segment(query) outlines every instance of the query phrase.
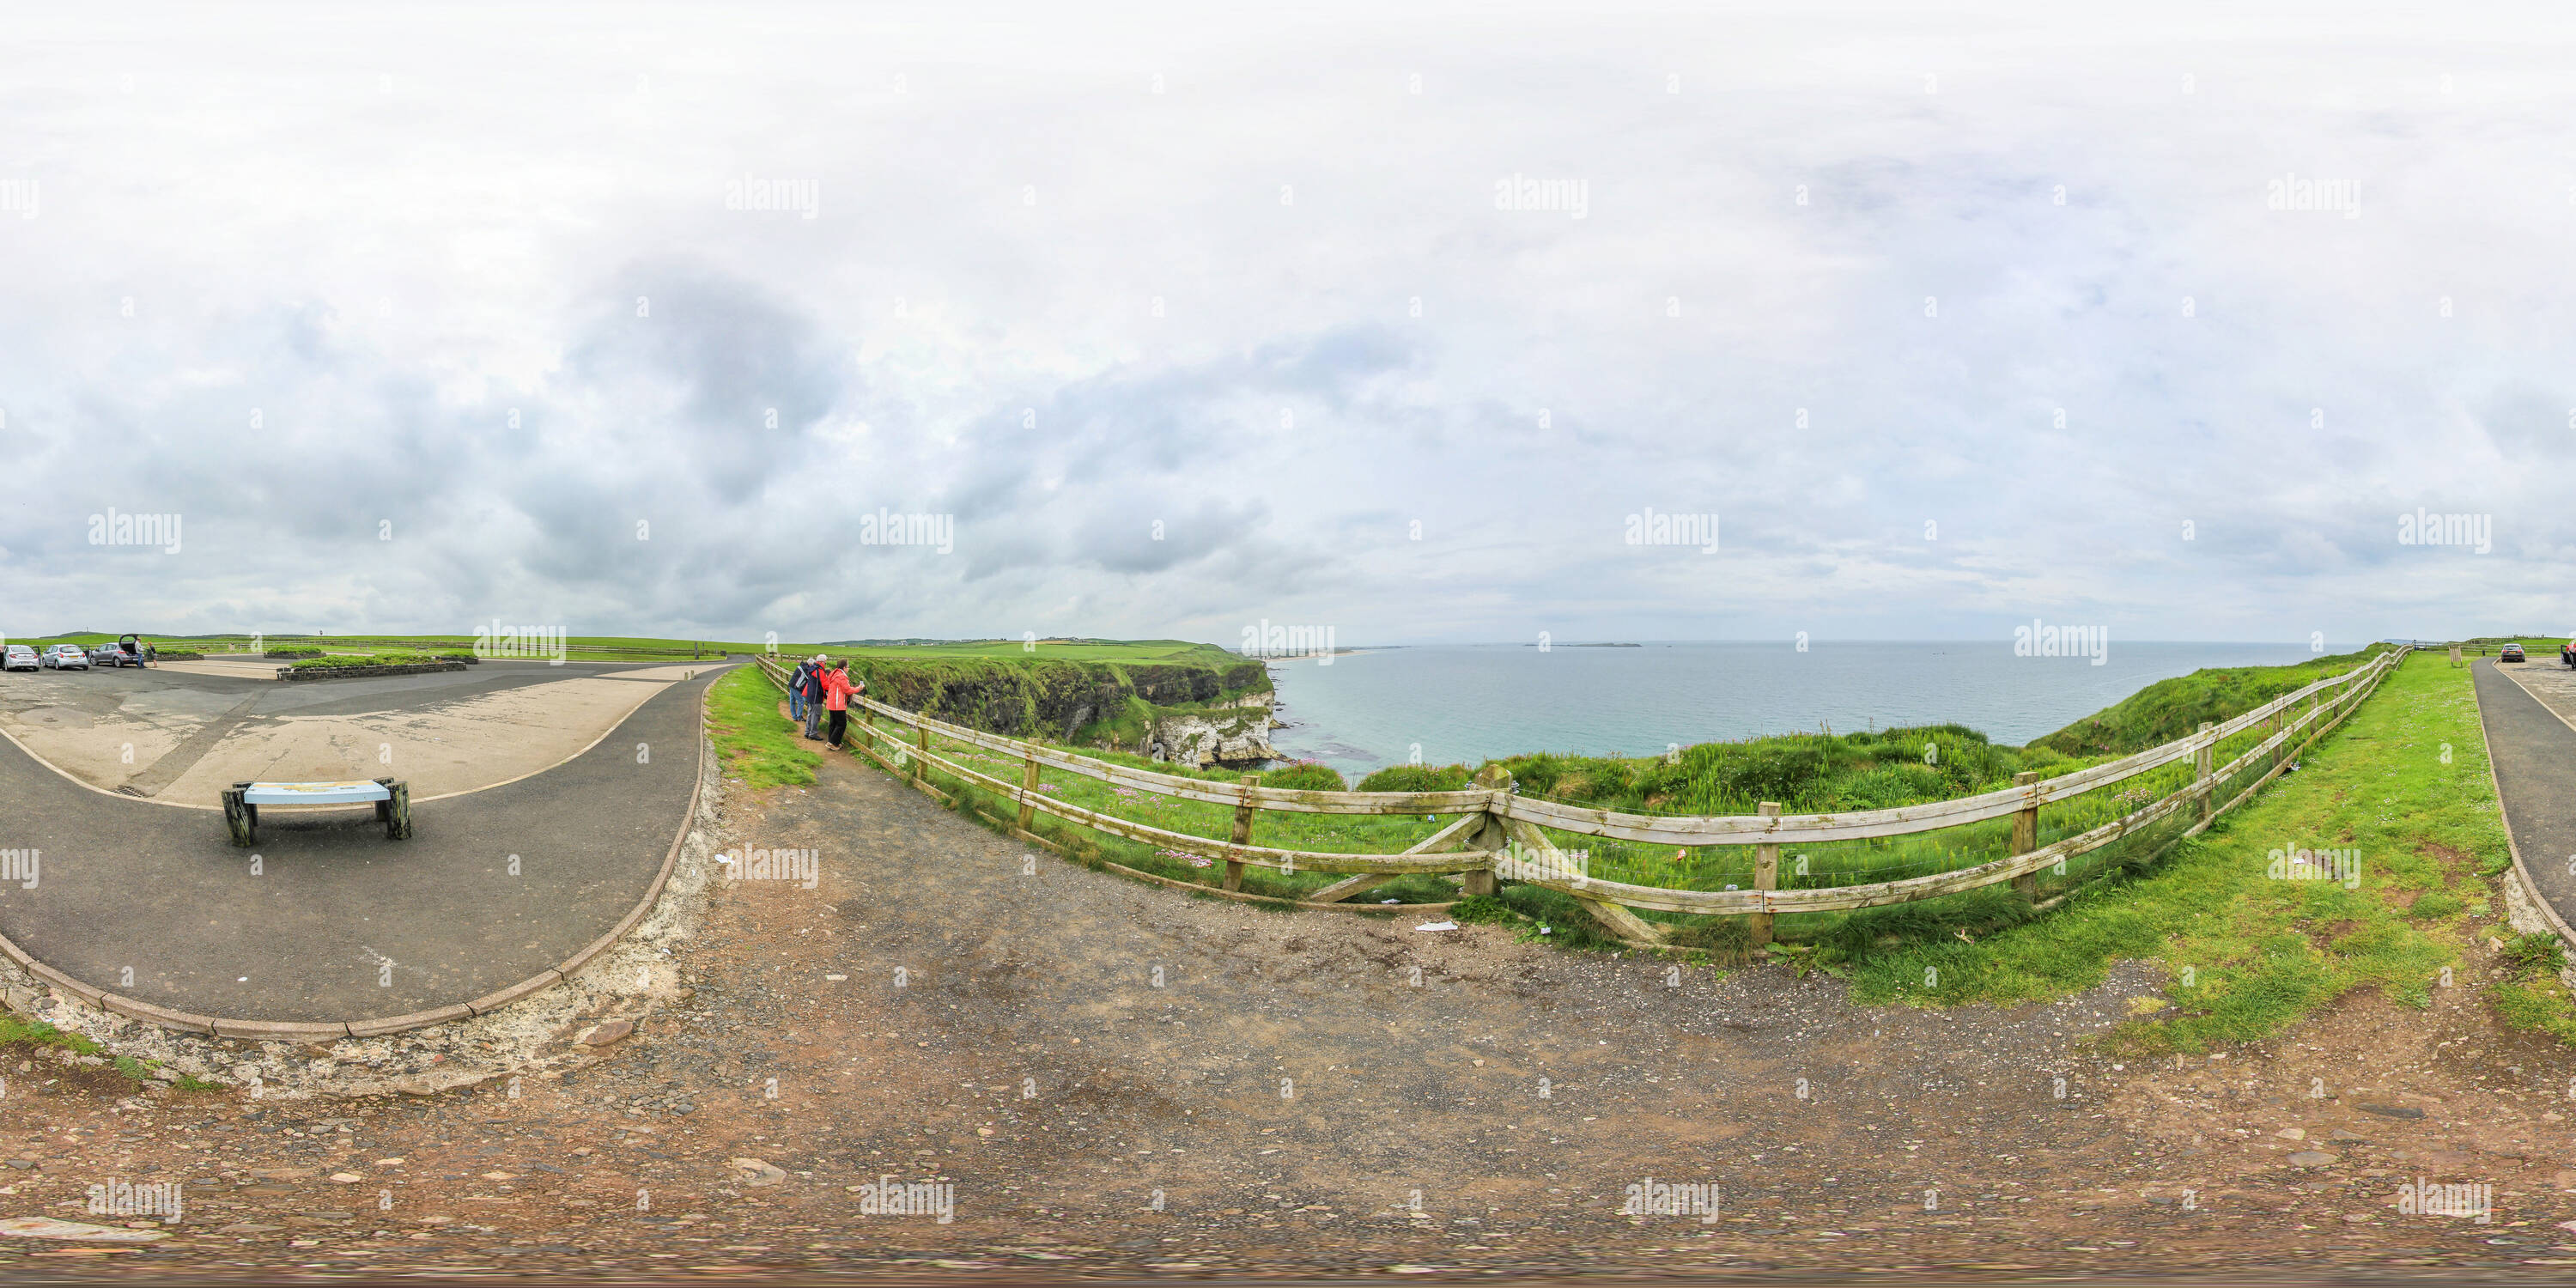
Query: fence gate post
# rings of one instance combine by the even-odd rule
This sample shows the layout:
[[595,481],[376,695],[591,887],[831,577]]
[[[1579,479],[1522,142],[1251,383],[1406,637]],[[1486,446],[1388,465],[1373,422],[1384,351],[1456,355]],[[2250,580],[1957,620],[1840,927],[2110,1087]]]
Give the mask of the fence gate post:
[[[1777,843],[1762,843],[1757,846],[1754,876],[1754,888],[1763,892],[1778,889],[1778,864],[1780,848]],[[1774,914],[1766,911],[1752,914],[1749,919],[1752,946],[1759,948],[1773,943]],[[1760,817],[1778,818],[1783,806],[1777,802],[1762,802],[1759,806]]]
[[[1230,837],[1232,845],[1243,846],[1249,843],[1256,809],[1248,790],[1235,811]],[[1225,864],[1223,888],[1228,891],[1241,890],[1245,865],[1241,861],[1229,859]],[[1258,784],[1259,774],[1243,774],[1241,784],[1248,789]]]
[[[2016,856],[2029,853],[2037,848],[2038,810],[2037,805],[2028,805],[2013,814],[2010,842],[2010,854]],[[2035,870],[2017,877],[2012,881],[2015,888],[2028,902],[2037,903],[2037,875]],[[2023,771],[2014,776],[2014,785],[2025,788],[2039,780],[2040,774],[2035,771]]]
[[1040,767],[1032,749],[1025,755],[1023,771],[1023,798],[1018,810],[1017,829],[1027,833],[1033,824],[1034,806],[1031,800],[1039,785]]
[[[2213,820],[2215,809],[2215,784],[2211,781],[2214,762],[2214,740],[2204,741],[2195,754],[2196,784],[2199,794],[2199,813],[2204,826]],[[2211,722],[2201,722],[2198,731],[2200,735],[2207,736],[2214,726]]]
[[[1483,824],[1466,840],[1467,847],[1487,851],[1496,856],[1491,862],[1499,866],[1509,844],[1509,832],[1501,815],[1488,808]],[[1461,892],[1467,896],[1493,896],[1499,892],[1499,879],[1496,866],[1461,874]],[[1511,780],[1508,770],[1498,763],[1485,766],[1473,780],[1474,786],[1494,792],[1507,792]]]

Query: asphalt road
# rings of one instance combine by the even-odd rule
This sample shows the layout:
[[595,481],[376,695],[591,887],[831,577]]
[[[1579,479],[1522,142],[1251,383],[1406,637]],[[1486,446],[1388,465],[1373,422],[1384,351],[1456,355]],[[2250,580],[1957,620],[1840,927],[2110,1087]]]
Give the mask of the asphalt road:
[[[105,991],[196,1014],[245,1020],[338,1022],[390,1017],[473,1000],[534,976],[610,930],[647,891],[688,811],[698,763],[697,720],[703,689],[723,667],[711,665],[696,679],[667,686],[588,752],[532,777],[451,799],[414,804],[414,837],[388,842],[369,808],[303,816],[265,811],[254,850],[231,847],[219,814],[115,797],[73,783],[4,741],[0,749],[0,848],[39,852],[36,882],[0,881],[0,931],[41,961]],[[545,681],[497,671],[278,686],[277,702],[393,705],[455,695],[451,675],[482,686]],[[223,683],[191,675],[191,687]]]
[[2506,821],[2534,885],[2564,920],[2576,921],[2576,829],[2576,731],[2517,683],[2501,673],[2491,659],[2474,662],[2476,692]]

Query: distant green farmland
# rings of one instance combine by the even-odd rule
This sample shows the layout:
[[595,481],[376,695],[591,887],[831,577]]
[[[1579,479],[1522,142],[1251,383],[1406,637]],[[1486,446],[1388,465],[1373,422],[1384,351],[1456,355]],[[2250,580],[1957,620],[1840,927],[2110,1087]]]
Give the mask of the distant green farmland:
[[[1221,666],[1242,661],[1240,656],[1213,645],[1176,640],[1122,641],[1056,638],[1052,639],[844,643],[777,643],[775,652],[788,657],[809,657],[819,652],[835,658],[916,659],[970,658],[1122,663],[1131,662],[1188,663]],[[164,651],[191,649],[215,654],[248,652],[255,637],[263,648],[320,648],[331,653],[368,653],[400,649],[471,648],[474,634],[391,635],[371,634],[321,635],[298,633],[187,635],[139,631],[140,638]],[[579,656],[593,660],[630,660],[663,657],[715,657],[771,651],[767,641],[730,641],[648,637],[568,636],[564,642]],[[118,639],[120,632],[82,631],[43,637],[0,636],[39,647],[58,641],[87,646]]]

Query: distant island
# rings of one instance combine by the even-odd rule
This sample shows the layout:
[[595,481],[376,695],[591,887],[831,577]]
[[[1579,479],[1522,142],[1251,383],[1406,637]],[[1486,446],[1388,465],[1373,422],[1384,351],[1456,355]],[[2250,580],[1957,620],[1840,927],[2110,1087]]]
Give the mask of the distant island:
[[[1567,648],[1586,647],[1627,648],[1641,648],[1643,644],[1619,642],[1591,642],[1587,643],[1569,643],[1557,644],[1551,643],[1550,647],[1563,647]],[[1535,643],[1524,643],[1522,647],[1542,647]]]

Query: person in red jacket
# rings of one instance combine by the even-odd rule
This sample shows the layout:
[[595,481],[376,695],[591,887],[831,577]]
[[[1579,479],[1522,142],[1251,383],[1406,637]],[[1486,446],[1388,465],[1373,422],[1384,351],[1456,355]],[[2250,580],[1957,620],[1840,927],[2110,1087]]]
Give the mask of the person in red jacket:
[[827,745],[836,750],[840,748],[845,732],[849,697],[864,690],[864,679],[853,683],[848,673],[846,661],[836,661],[823,676],[824,704],[829,718]]

